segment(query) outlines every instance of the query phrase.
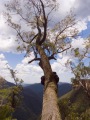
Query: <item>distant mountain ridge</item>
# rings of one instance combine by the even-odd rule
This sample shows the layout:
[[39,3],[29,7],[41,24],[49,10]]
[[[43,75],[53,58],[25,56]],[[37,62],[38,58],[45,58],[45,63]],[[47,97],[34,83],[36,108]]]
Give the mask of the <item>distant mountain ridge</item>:
[[[27,85],[24,85],[22,95],[23,95],[23,99],[22,103],[18,109],[16,110],[14,114],[13,113],[14,118],[17,118],[17,120],[37,120],[37,115],[38,117],[41,113],[42,108],[43,92],[43,86],[39,83],[35,84],[28,85],[30,84]],[[71,90],[72,90],[72,85],[68,83],[59,83],[58,86],[58,95],[59,97],[67,93]],[[6,82],[7,86],[12,87],[10,86],[14,86],[14,84],[9,82]]]
[[[35,117],[40,115],[41,113],[42,108],[43,94],[43,87],[40,83],[36,83],[36,84],[29,85],[25,85],[24,87],[23,94],[24,97],[23,102],[24,106],[25,106],[30,110],[31,110],[32,113],[34,113]],[[68,83],[62,83],[60,84],[59,82],[58,87],[58,95],[59,97],[65,94],[71,90],[72,90],[72,85]],[[21,118],[20,117],[20,113],[21,113],[19,109],[18,112],[17,117],[16,115],[17,111],[16,110],[15,117],[19,119],[17,120],[29,120],[24,118],[25,117]],[[34,120],[34,118],[32,119],[28,119],[30,120]],[[18,116],[19,113],[19,118]]]

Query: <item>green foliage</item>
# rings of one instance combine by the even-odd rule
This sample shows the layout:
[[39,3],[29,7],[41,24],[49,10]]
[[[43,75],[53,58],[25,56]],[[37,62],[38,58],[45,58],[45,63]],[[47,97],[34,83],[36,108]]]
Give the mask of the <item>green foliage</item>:
[[90,120],[90,109],[87,110],[81,114],[81,116],[82,120]]
[[76,91],[72,91],[64,96],[59,100],[59,104],[60,110],[62,116],[62,120],[90,120],[90,100],[87,96],[85,92],[82,90],[78,90]]
[[[83,76],[85,78],[87,75],[89,78],[90,74],[90,66],[85,66],[83,62],[79,61],[81,62],[76,66],[73,68],[72,69],[73,72],[75,76],[76,81],[77,80],[80,80]],[[72,79],[72,81],[73,81],[73,80]]]
[[11,120],[12,116],[11,118],[12,115],[11,115],[13,111],[13,110],[8,104],[4,104],[6,105],[0,106],[0,120]]
[[4,98],[3,99],[7,98],[8,94],[10,93],[10,89],[6,88],[8,89],[1,89],[0,92],[0,97]]
[[[70,45],[65,42],[65,39],[70,38],[77,36],[78,32],[77,28],[74,25],[76,24],[75,17],[71,11],[69,15],[68,15],[63,19],[56,22],[52,22],[51,18],[52,14],[58,10],[59,4],[58,5],[58,0],[45,0],[47,1],[42,0],[38,0],[38,2],[37,2],[34,0],[33,1],[31,0],[23,1],[23,5],[22,2],[20,0],[14,1],[16,0],[13,0],[6,4],[5,5],[5,6],[7,10],[4,15],[7,20],[8,25],[16,31],[16,40],[18,43],[17,51],[26,51],[27,56],[28,54],[29,56],[31,52],[35,52],[34,53],[35,58],[41,58],[40,54],[36,46],[37,46],[38,43],[43,49],[47,56],[48,57],[53,56],[52,59],[54,58],[54,55],[56,55],[62,51],[62,52],[67,50],[67,49],[71,48],[71,44],[69,48],[68,46]],[[14,15],[19,18],[17,21],[15,20],[14,19]],[[23,31],[23,23],[27,29],[24,29]],[[50,27],[50,24],[52,24],[52,27]],[[13,15],[11,14],[12,12],[13,14]],[[26,6],[28,7],[25,7]]]
[[[18,71],[15,71],[12,69],[8,67],[8,66],[7,64],[7,69],[10,71],[12,79],[13,77],[15,84],[15,85],[11,87],[7,86],[9,87],[2,87],[2,89],[0,89],[0,120],[11,120],[13,113],[15,110],[20,104],[22,100],[22,94],[21,96],[22,88],[23,90],[21,83],[22,85],[23,80],[21,79],[19,80],[16,76],[16,72]],[[4,81],[6,81],[2,78],[0,78],[2,80],[1,83],[4,84],[3,80]]]
[[0,120],[11,120],[13,112],[15,111],[16,107],[18,107],[20,105],[22,98],[21,94],[22,86],[14,86],[9,88],[3,89],[1,89],[0,92],[0,102],[1,100],[0,109]]
[[15,86],[10,88],[11,90],[9,91],[11,91],[8,97],[8,99],[11,107],[12,105],[12,109],[13,107],[14,109],[19,106],[22,100],[22,94],[21,96],[22,86]]
[[10,106],[10,101],[8,99],[10,93],[10,89],[8,88],[6,89],[4,89],[0,90],[0,99],[1,97],[0,102],[1,100],[0,109],[0,120],[11,120],[12,116],[11,118],[11,115],[14,109]]
[[43,43],[43,48],[46,49],[48,54],[56,52],[56,48],[54,43],[49,41],[48,39],[48,42]]
[[77,57],[80,53],[79,52],[79,48],[77,48],[73,51],[75,52],[75,57]]

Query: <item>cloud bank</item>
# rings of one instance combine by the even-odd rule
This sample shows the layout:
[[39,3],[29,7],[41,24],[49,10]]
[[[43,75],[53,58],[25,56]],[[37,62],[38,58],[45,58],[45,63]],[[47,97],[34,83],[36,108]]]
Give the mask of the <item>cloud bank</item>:
[[[88,0],[84,1],[86,0],[58,0],[59,3],[60,1],[60,5],[58,13],[53,15],[54,20],[56,21],[60,19],[63,19],[70,11],[71,10],[76,14],[76,18],[78,22],[79,21],[76,26],[80,32],[87,30],[88,26],[87,25],[89,21],[90,23],[90,12],[89,14],[90,8],[90,1]],[[18,45],[16,41],[15,33],[9,26],[5,24],[5,20],[2,15],[3,10],[5,10],[4,3],[8,1],[6,0],[1,0],[0,3],[0,38],[0,51],[3,52],[15,52],[16,54],[16,49]],[[29,65],[27,64],[30,59],[33,58],[33,54],[31,58],[28,58],[30,57],[24,58],[19,64],[18,63],[14,69],[18,71],[17,76],[25,81],[25,83],[35,83],[40,82],[40,78],[43,74],[43,73],[41,69],[38,65],[36,62],[35,64],[35,62]],[[51,63],[53,71],[56,71],[59,77],[60,77],[60,81],[66,82],[70,82],[70,78],[73,76],[70,69],[66,69],[65,64],[66,63],[68,59],[72,59],[72,57],[70,51],[67,52],[69,53],[64,53],[62,57],[62,54],[59,54],[57,60],[52,63]],[[1,75],[5,77],[5,79],[11,82],[11,81],[13,82],[12,78],[11,80],[10,72],[5,67],[8,62],[5,57],[4,54],[0,54],[0,71]],[[78,37],[77,41],[75,38],[72,42],[72,46],[75,48],[79,47],[81,51],[84,48],[83,43],[84,43],[84,39],[82,37]],[[67,77],[67,81],[66,79]]]

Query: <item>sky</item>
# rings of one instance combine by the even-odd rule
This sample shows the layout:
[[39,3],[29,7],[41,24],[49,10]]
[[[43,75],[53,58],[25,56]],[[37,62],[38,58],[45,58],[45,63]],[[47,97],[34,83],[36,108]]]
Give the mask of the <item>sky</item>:
[[[0,76],[4,77],[7,80],[11,82],[14,82],[12,78],[11,79],[10,71],[6,68],[7,62],[11,68],[18,71],[18,73],[16,74],[19,78],[24,80],[24,83],[32,84],[35,83],[39,83],[40,81],[41,76],[43,75],[43,71],[42,70],[38,65],[38,63],[34,62],[30,64],[27,62],[33,58],[33,54],[32,52],[30,57],[24,57],[25,55],[25,53],[18,53],[16,50],[16,49],[18,45],[16,41],[15,40],[15,36],[14,32],[5,22],[5,20],[3,16],[3,11],[5,11],[5,9],[4,4],[9,0],[0,0]],[[60,4],[57,14],[54,14],[54,20],[65,18],[64,17],[69,13],[71,9],[76,16],[76,20],[78,20],[77,27],[80,33],[80,35],[77,39],[73,39],[72,43],[71,43],[74,48],[80,47],[78,48],[82,51],[84,47],[83,42],[84,44],[84,40],[90,33],[90,0],[58,0],[58,1]],[[60,79],[60,82],[68,82],[70,83],[72,77],[74,76],[71,71],[70,68],[66,68],[65,65],[68,59],[75,59],[71,57],[73,56],[71,55],[69,50],[68,53],[64,53],[63,57],[62,54],[59,54],[56,61],[52,61],[51,64],[53,71],[56,71]],[[90,59],[85,60],[85,64],[89,65]]]

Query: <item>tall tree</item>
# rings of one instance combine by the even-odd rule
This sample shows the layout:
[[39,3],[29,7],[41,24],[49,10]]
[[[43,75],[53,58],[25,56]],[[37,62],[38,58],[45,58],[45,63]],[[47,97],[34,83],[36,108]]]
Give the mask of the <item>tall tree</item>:
[[[82,49],[82,52],[79,48],[73,49],[74,51],[74,55],[77,59],[77,62],[75,62],[69,61],[71,69],[74,75],[74,78],[72,78],[72,82],[74,85],[74,83],[78,84],[78,85],[83,87],[86,91],[87,93],[89,88],[90,90],[90,61],[89,63],[90,59],[90,37],[86,39],[85,38],[84,45],[84,49]],[[85,61],[87,61],[87,64],[85,64]]]
[[[24,0],[13,0],[9,2],[9,3],[5,5],[7,8],[8,13],[5,13],[7,20],[9,26],[13,28],[16,32],[17,36],[17,40],[20,44],[17,49],[22,51],[26,51],[26,55],[30,56],[30,53],[33,52],[35,57],[35,58],[28,62],[30,63],[34,61],[39,61],[39,65],[42,69],[44,73],[44,82],[43,80],[44,87],[43,104],[42,115],[41,120],[61,120],[61,116],[59,110],[58,104],[57,89],[57,83],[56,81],[57,75],[55,75],[55,72],[53,72],[49,61],[53,59],[54,60],[56,60],[55,55],[58,55],[56,54],[61,53],[71,48],[70,42],[71,42],[69,38],[71,38],[77,35],[78,32],[76,28],[72,26],[76,25],[75,24],[75,19],[71,12],[71,14],[66,16],[63,20],[59,21],[54,21],[53,16],[55,16],[58,9],[58,4],[56,0]],[[17,19],[19,20],[17,23]]]
[[16,109],[20,104],[22,100],[22,96],[21,94],[23,89],[22,88],[22,81],[23,83],[22,78],[20,81],[16,76],[16,71],[15,71],[12,69],[8,67],[8,64],[7,67],[9,69],[11,76],[14,80],[15,84],[11,85],[13,86],[8,86],[7,81],[2,77],[0,77],[0,119],[4,120],[8,119],[11,120],[13,118],[13,114]]

